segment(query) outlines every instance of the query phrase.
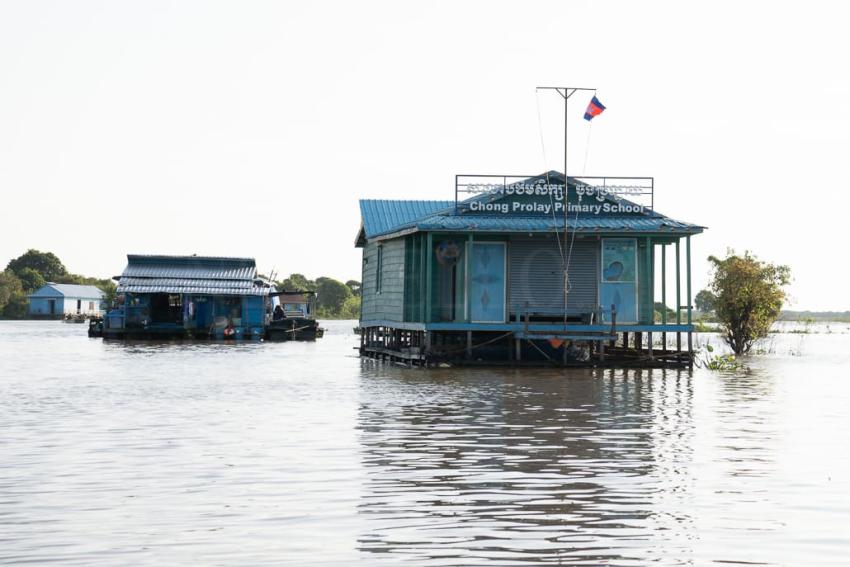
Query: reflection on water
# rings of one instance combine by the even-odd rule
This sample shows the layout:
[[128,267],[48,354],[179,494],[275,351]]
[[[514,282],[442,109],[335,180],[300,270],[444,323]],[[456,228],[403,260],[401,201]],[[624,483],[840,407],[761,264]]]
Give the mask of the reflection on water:
[[[680,497],[694,482],[689,470],[681,465],[692,460],[690,441],[692,426],[692,378],[688,373],[653,371],[576,371],[565,380],[560,372],[536,372],[533,378],[520,371],[498,372],[471,371],[460,374],[388,373],[365,383],[359,420],[368,484],[359,510],[369,518],[370,529],[360,539],[361,550],[413,554],[421,565],[429,558],[442,565],[477,557],[509,562],[590,564],[647,560],[647,540],[669,552],[692,526],[691,517]],[[397,402],[391,406],[383,402],[388,396]]]
[[844,565],[850,552],[850,442],[846,433],[850,385],[843,371],[850,362],[846,333],[809,335],[801,351],[799,336],[776,336],[773,355],[752,358],[753,372],[738,376],[682,371],[407,369],[358,359],[350,322],[332,323],[322,342],[289,344],[113,343],[87,339],[83,327],[53,323],[0,323],[0,564],[127,565],[649,565]]

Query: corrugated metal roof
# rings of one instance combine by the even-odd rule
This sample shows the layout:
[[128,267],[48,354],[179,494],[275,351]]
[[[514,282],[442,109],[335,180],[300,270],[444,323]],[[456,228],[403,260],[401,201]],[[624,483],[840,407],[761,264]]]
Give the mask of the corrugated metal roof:
[[[534,232],[562,230],[564,225],[563,218],[554,219],[550,216],[524,217],[454,215],[433,215],[414,222],[418,230],[494,231],[505,232]],[[568,222],[568,230],[580,232],[607,231],[664,232],[698,232],[702,227],[660,216],[651,217],[629,216],[600,216],[572,218]]]
[[98,299],[103,297],[105,293],[95,286],[85,285],[47,283],[27,297],[71,297],[85,299]]
[[128,278],[126,283],[123,278],[118,287],[118,292],[141,293],[157,293],[211,295],[255,295],[260,296],[268,294],[269,288],[252,285],[246,285],[241,282],[207,282],[214,285],[205,285],[206,282],[196,280],[157,278]]
[[178,293],[214,295],[264,295],[268,293],[268,288],[254,284],[257,274],[254,258],[237,258],[190,256],[134,255],[128,255],[128,263],[119,280],[118,292],[143,293]]
[[224,280],[253,280],[256,276],[256,268],[254,259],[248,258],[232,258],[188,256],[156,256],[128,255],[128,264],[121,277],[148,277],[171,278],[209,279]]
[[417,220],[442,210],[454,207],[454,201],[410,200],[360,200],[360,207],[364,230],[367,238],[397,230]]
[[[473,214],[455,214],[455,201],[361,200],[360,204],[364,230],[366,238],[386,236],[409,230],[491,231],[496,232],[542,232],[563,230],[564,223],[562,215],[555,218],[546,215],[524,216]],[[654,211],[648,211],[642,214],[626,215],[598,215],[580,214],[576,217],[570,214],[567,229],[578,232],[666,232],[682,234],[701,233],[704,227],[672,219]],[[563,175],[553,171],[529,180],[550,176],[550,182],[563,182]],[[493,195],[477,195],[461,203],[493,200]]]

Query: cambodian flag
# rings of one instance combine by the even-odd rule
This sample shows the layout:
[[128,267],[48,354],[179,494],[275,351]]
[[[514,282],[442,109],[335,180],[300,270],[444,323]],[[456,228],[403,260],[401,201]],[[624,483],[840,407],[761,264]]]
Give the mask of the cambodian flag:
[[596,116],[602,113],[606,108],[598,99],[595,95],[594,95],[589,104],[584,115],[584,119],[589,121]]

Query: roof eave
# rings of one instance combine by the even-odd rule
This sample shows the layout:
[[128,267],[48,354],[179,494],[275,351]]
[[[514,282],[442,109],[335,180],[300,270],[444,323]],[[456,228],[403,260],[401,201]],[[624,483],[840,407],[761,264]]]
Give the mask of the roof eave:
[[363,223],[361,219],[360,227],[355,238],[354,244],[355,248],[361,248],[365,245],[367,241],[365,233],[365,228]]
[[[514,234],[534,233],[545,234],[551,234],[555,232],[550,228],[519,228],[515,229],[495,228],[469,227],[462,228],[432,227],[412,227],[399,231],[379,235],[369,238],[369,242],[381,241],[395,238],[418,232],[444,232],[455,233],[480,232]],[[587,234],[610,234],[614,233],[627,234],[658,234],[662,235],[669,234],[677,234],[686,235],[703,233],[705,227],[694,226],[685,228],[670,228],[663,230],[652,229],[610,228],[569,228],[568,232]],[[564,231],[558,230],[559,234]]]
[[375,242],[393,239],[409,235],[421,231],[418,227],[409,227],[404,229],[388,233],[376,235],[367,239],[367,242]]

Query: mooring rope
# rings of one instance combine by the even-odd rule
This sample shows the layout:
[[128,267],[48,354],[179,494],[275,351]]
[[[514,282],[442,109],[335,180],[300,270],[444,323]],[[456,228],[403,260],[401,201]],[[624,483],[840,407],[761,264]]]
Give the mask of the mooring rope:
[[[480,347],[485,346],[509,336],[513,334],[513,330],[508,332],[494,338],[479,344],[470,346],[468,350],[473,350]],[[446,351],[440,351],[440,354],[450,354],[467,350],[467,346],[459,349],[454,349]]]
[[547,359],[551,362],[556,362],[535,344],[533,340],[527,339],[527,342],[537,350]]
[[298,331],[310,328],[312,328],[312,325],[306,325],[308,326],[297,327],[299,328],[287,329],[281,329],[285,331],[285,332],[294,333]]

